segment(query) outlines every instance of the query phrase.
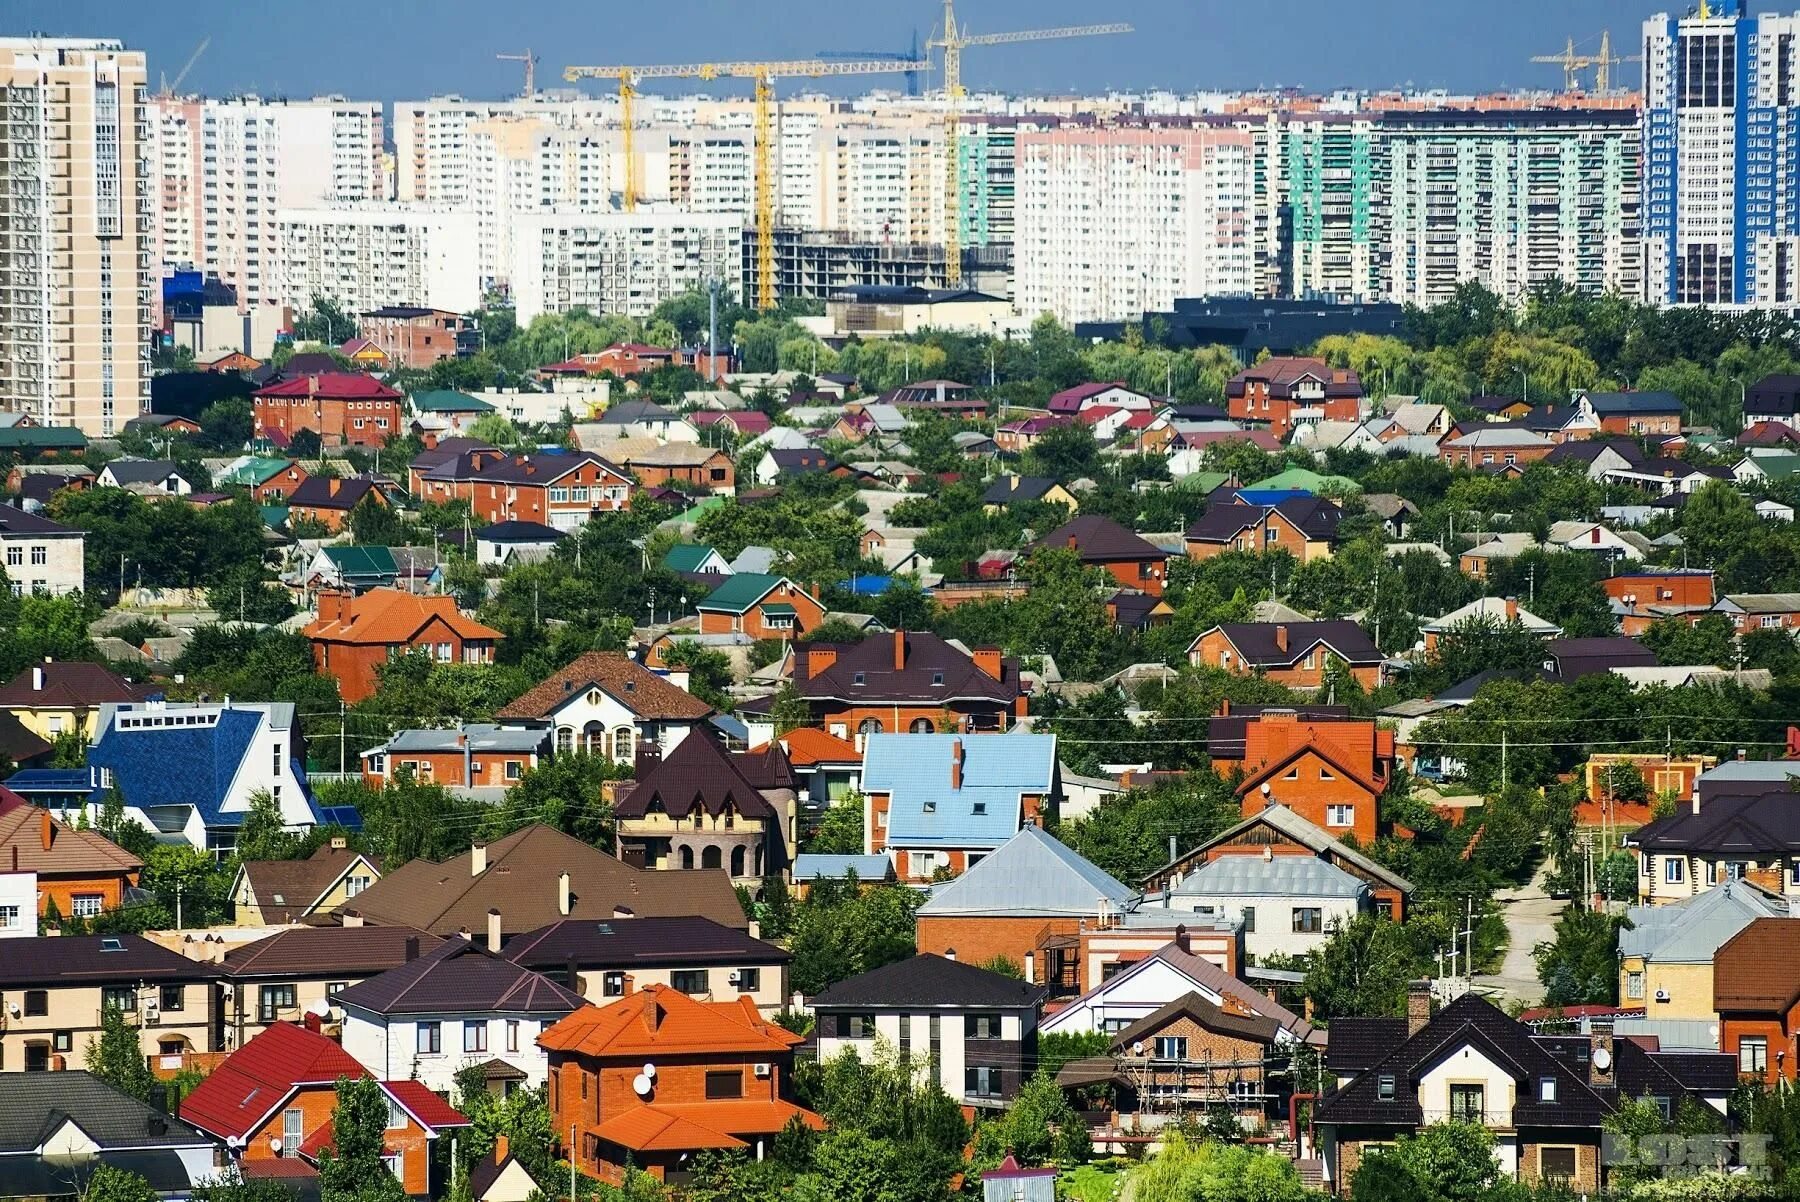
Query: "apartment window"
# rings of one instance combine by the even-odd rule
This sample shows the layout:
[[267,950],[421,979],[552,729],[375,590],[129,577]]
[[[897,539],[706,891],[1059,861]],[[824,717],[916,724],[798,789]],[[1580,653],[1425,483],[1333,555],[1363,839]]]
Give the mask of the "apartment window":
[[1467,1123],[1483,1123],[1485,1116],[1485,1090],[1482,1084],[1450,1083],[1449,1090],[1451,1121]]
[[1572,1147],[1541,1147],[1539,1151],[1540,1163],[1540,1177],[1545,1181],[1569,1182],[1575,1178],[1577,1156],[1576,1149]]
[[1685,861],[1671,858],[1664,861],[1666,883],[1678,884],[1683,882],[1685,873]]
[[403,1107],[390,1096],[387,1100],[387,1111],[386,1130],[393,1130],[405,1129],[408,1121],[408,1117]]
[[103,1009],[117,1010],[124,1014],[136,1011],[137,999],[135,988],[130,986],[110,986],[102,988],[102,1003]]
[[465,1053],[478,1053],[487,1051],[487,1025],[485,1021],[464,1021],[463,1026],[463,1049]]
[[741,1070],[731,1071],[710,1071],[705,1074],[705,1097],[710,1100],[738,1099],[744,1095],[743,1074]]
[[1557,1098],[1557,1079],[1552,1076],[1544,1076],[1539,1079],[1538,1090],[1539,1102],[1555,1102]]
[[383,1156],[383,1162],[397,1180],[404,1182],[404,1165],[405,1159],[403,1151],[397,1151]]
[[47,548],[43,545],[33,545],[30,549],[30,561],[33,566],[44,566],[47,562]]
[[99,894],[75,894],[71,900],[71,915],[80,918],[98,917],[103,911],[103,897]]
[[569,502],[569,496],[568,489],[564,487],[554,487],[549,490],[549,499],[551,503],[560,504]]
[[16,905],[0,906],[0,930],[15,929],[21,927],[20,907]]
[[1378,1079],[1378,1099],[1382,1101],[1394,1101],[1396,1096],[1396,1077],[1392,1074],[1382,1074]]
[[1161,1036],[1155,1038],[1154,1054],[1157,1059],[1168,1060],[1185,1060],[1187,1056],[1187,1041],[1185,1037]]
[[967,1038],[978,1039],[997,1039],[1001,1037],[1001,1015],[993,1013],[969,1014],[965,1019],[965,1034]]
[[274,1021],[280,1013],[297,1008],[297,987],[294,983],[265,985],[259,987],[259,1021],[266,1023]]
[[604,997],[619,997],[624,995],[624,972],[604,972],[602,980],[602,991]]
[[743,968],[736,971],[737,983],[737,989],[741,992],[754,992],[760,988],[760,968]]
[[9,545],[6,549],[6,562],[8,566],[14,567],[23,566],[23,548],[16,545]]
[[1001,1072],[999,1068],[982,1066],[965,1068],[965,1096],[988,1098],[1001,1096]]
[[416,1029],[415,1052],[422,1055],[436,1055],[441,1053],[441,1023],[433,1021],[418,1023]]
[[48,1011],[47,1002],[47,990],[30,990],[25,992],[23,1006],[23,1012],[25,1016],[46,1016]]
[[1327,818],[1329,826],[1338,827],[1354,827],[1354,816],[1355,806],[1347,804],[1333,804],[1327,806]]
[[1316,907],[1295,907],[1292,911],[1292,930],[1296,933],[1319,933],[1322,929],[1322,910]]
[[670,988],[688,995],[698,995],[708,993],[707,970],[678,970],[670,972]]
[[162,985],[159,991],[159,1009],[165,1012],[179,1012],[184,1010],[185,992],[184,987],[180,985]]
[[1763,1036],[1742,1036],[1739,1040],[1738,1058],[1740,1073],[1765,1074],[1767,1067],[1767,1039]]
[[520,1045],[520,1035],[521,1021],[516,1019],[508,1019],[506,1023],[505,1033],[506,1037],[506,1051],[510,1053],[518,1053]]

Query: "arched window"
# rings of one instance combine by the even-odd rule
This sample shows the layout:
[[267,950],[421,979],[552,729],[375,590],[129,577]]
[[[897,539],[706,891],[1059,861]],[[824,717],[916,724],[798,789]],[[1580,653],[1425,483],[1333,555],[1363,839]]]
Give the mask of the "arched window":
[[702,852],[701,863],[702,868],[709,869],[720,869],[723,864],[723,857],[722,850],[716,845],[704,847]]
[[558,755],[572,754],[574,750],[575,736],[573,728],[568,726],[559,726],[556,731],[556,750]]
[[735,829],[735,810],[731,803],[727,801],[722,812],[723,826],[727,829]]
[[765,876],[764,859],[764,848],[760,845],[755,848],[755,875],[759,877]]
[[743,877],[745,870],[745,848],[741,845],[732,848],[731,859],[731,867],[730,872],[733,877]]
[[694,866],[694,859],[692,847],[683,844],[680,849],[680,867],[684,870],[691,870]]
[[909,727],[910,733],[934,733],[934,726],[931,720],[926,718],[919,718],[912,721]]
[[623,725],[615,728],[612,734],[612,755],[615,760],[626,763],[634,762],[636,728],[629,725]]
[[588,722],[583,729],[583,752],[592,755],[602,755],[606,754],[605,741],[605,734],[603,726],[597,722]]

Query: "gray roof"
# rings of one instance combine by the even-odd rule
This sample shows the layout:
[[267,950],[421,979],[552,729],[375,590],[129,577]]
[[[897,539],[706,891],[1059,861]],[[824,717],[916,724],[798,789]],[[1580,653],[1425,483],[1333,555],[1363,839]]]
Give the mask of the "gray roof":
[[1696,785],[1738,782],[1766,782],[1783,783],[1791,777],[1800,777],[1800,762],[1788,760],[1730,760],[1704,772],[1696,779]]
[[[1183,859],[1201,849],[1214,846],[1228,845],[1244,831],[1260,823],[1266,823],[1291,840],[1318,853],[1335,855],[1376,879],[1408,894],[1414,889],[1411,882],[1397,873],[1330,835],[1286,806],[1276,802],[1220,833],[1186,854]],[[1170,864],[1159,870],[1158,875],[1174,865]]]
[[1733,607],[1744,613],[1784,613],[1800,611],[1800,593],[1760,593],[1756,594],[1729,594],[1722,598],[1718,608],[1725,609]]
[[1638,1037],[1647,1036],[1656,1038],[1662,1051],[1692,1050],[1718,1051],[1718,1024],[1710,1019],[1654,1019],[1621,1014],[1614,1021],[1614,1032],[1617,1037]]
[[730,563],[733,573],[768,574],[773,567],[778,553],[771,547],[756,545],[751,545],[743,548]]
[[1366,892],[1366,884],[1324,860],[1309,856],[1276,856],[1267,860],[1255,854],[1221,856],[1184,877],[1172,893],[1176,896],[1282,896],[1355,898]]
[[364,755],[381,752],[391,754],[459,751],[458,738],[466,734],[470,753],[516,752],[528,753],[542,747],[548,736],[547,730],[500,727],[494,724],[468,724],[461,728],[431,729],[407,729],[396,732],[386,743],[370,749]]
[[917,912],[925,916],[972,914],[1001,917],[1085,915],[1095,913],[1102,899],[1117,910],[1138,895],[1039,827],[1027,825],[961,876],[934,889],[931,896]]
[[1660,906],[1634,906],[1627,910],[1628,925],[1620,931],[1619,950],[1621,956],[1641,956],[1657,964],[1686,963],[1711,964],[1718,948],[1758,917],[1789,917],[1787,903],[1745,882],[1727,882],[1678,903]]
[[34,1151],[67,1119],[71,1119],[102,1149],[200,1147],[210,1141],[193,1128],[109,1086],[84,1070],[42,1073],[10,1072],[0,1076],[0,1155]]

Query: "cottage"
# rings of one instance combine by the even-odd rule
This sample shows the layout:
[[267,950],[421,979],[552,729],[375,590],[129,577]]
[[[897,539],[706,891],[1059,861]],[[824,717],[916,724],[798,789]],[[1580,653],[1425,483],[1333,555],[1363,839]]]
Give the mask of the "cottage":
[[1215,666],[1237,674],[1261,674],[1290,687],[1317,689],[1323,685],[1330,665],[1341,664],[1365,691],[1379,687],[1383,677],[1385,658],[1358,624],[1345,620],[1285,623],[1226,623],[1202,633],[1188,649],[1189,662],[1197,666]]
[[698,916],[637,917],[628,915],[601,921],[563,919],[505,942],[506,959],[549,976],[599,1006],[651,986],[663,986],[705,1001],[730,1001],[745,997],[770,1014],[789,1004],[788,975],[791,953],[745,932]]
[[618,828],[616,842],[618,857],[637,867],[655,869],[728,869],[732,881],[748,885],[784,873],[795,838],[796,797],[790,772],[777,746],[763,755],[732,754],[708,731],[685,738],[660,760],[646,760],[638,781],[621,791],[613,807]]
[[491,663],[501,633],[462,614],[451,596],[417,596],[396,590],[377,589],[356,598],[337,590],[319,593],[317,617],[301,631],[312,644],[316,670],[336,678],[345,701],[359,701],[375,692],[378,666],[396,655],[421,650],[438,663]]
[[496,719],[508,728],[547,725],[553,732],[556,755],[579,751],[632,764],[640,747],[652,746],[667,754],[714,713],[711,706],[674,685],[669,680],[616,652],[587,652],[497,712]]
[[365,890],[382,875],[377,865],[363,854],[350,849],[344,838],[334,838],[303,860],[248,860],[241,862],[230,891],[237,924],[248,927],[285,925],[328,914]]

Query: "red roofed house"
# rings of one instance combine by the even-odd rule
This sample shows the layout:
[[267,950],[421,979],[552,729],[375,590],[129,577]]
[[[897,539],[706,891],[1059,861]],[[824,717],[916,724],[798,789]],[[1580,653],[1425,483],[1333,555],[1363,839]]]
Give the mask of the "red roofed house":
[[1739,1075],[1771,1086],[1782,1080],[1791,1084],[1800,1073],[1800,924],[1785,918],[1757,918],[1717,949],[1713,962],[1713,1008],[1719,1018],[1719,1050],[1737,1057]]
[[[282,1160],[315,1161],[331,1143],[338,1079],[369,1079],[371,1073],[330,1038],[304,1027],[279,1021],[249,1040],[219,1064],[181,1103],[180,1119],[225,1143],[248,1168],[245,1175],[256,1175],[255,1162]],[[409,1196],[423,1197],[431,1193],[432,1143],[447,1130],[469,1126],[468,1120],[418,1081],[380,1082],[388,1101],[389,1126],[384,1138],[384,1157]]]
[[1233,420],[1267,423],[1275,437],[1285,440],[1297,424],[1325,420],[1356,422],[1361,419],[1360,404],[1363,392],[1358,374],[1345,368],[1333,368],[1320,358],[1274,357],[1240,372],[1225,385],[1229,415]]
[[496,644],[504,635],[461,613],[452,597],[417,595],[390,588],[376,588],[357,597],[339,590],[322,590],[318,596],[318,615],[302,632],[312,644],[317,672],[338,678],[342,699],[352,703],[375,693],[378,667],[394,655],[414,650],[427,651],[437,663],[492,664]]
[[256,391],[253,401],[255,433],[286,445],[302,429],[317,432],[323,446],[351,445],[381,447],[390,435],[402,432],[402,394],[364,373],[328,372],[285,380]]
[[1395,758],[1394,731],[1379,729],[1372,720],[1307,719],[1290,710],[1265,709],[1245,724],[1242,767],[1246,774],[1237,791],[1242,815],[1249,818],[1275,802],[1286,806],[1300,816],[1335,837],[1354,835],[1358,846],[1367,846],[1378,836],[1377,801],[1391,781]]
[[1072,420],[1070,416],[1044,414],[1012,421],[997,427],[995,434],[995,443],[1002,452],[1019,453],[1028,449],[1051,430],[1069,424]]
[[540,374],[570,377],[597,376],[609,372],[623,379],[669,366],[688,366],[713,383],[734,369],[729,351],[714,355],[699,349],[689,351],[631,343],[618,343],[597,352],[584,352],[562,362],[539,368]]
[[1111,407],[1132,411],[1149,411],[1155,408],[1155,400],[1148,395],[1134,390],[1122,381],[1085,384],[1066,389],[1051,396],[1047,408],[1053,414],[1075,414],[1097,407]]
[[742,1150],[761,1160],[774,1136],[796,1116],[813,1129],[824,1129],[824,1120],[787,1099],[787,1084],[798,1036],[764,1020],[748,995],[731,1002],[707,1002],[657,983],[604,1007],[586,1006],[546,1029],[538,1040],[549,1056],[549,1105],[557,1138],[574,1140],[562,1153],[585,1174],[617,1185],[628,1162],[664,1180],[694,1154],[706,1150]]

